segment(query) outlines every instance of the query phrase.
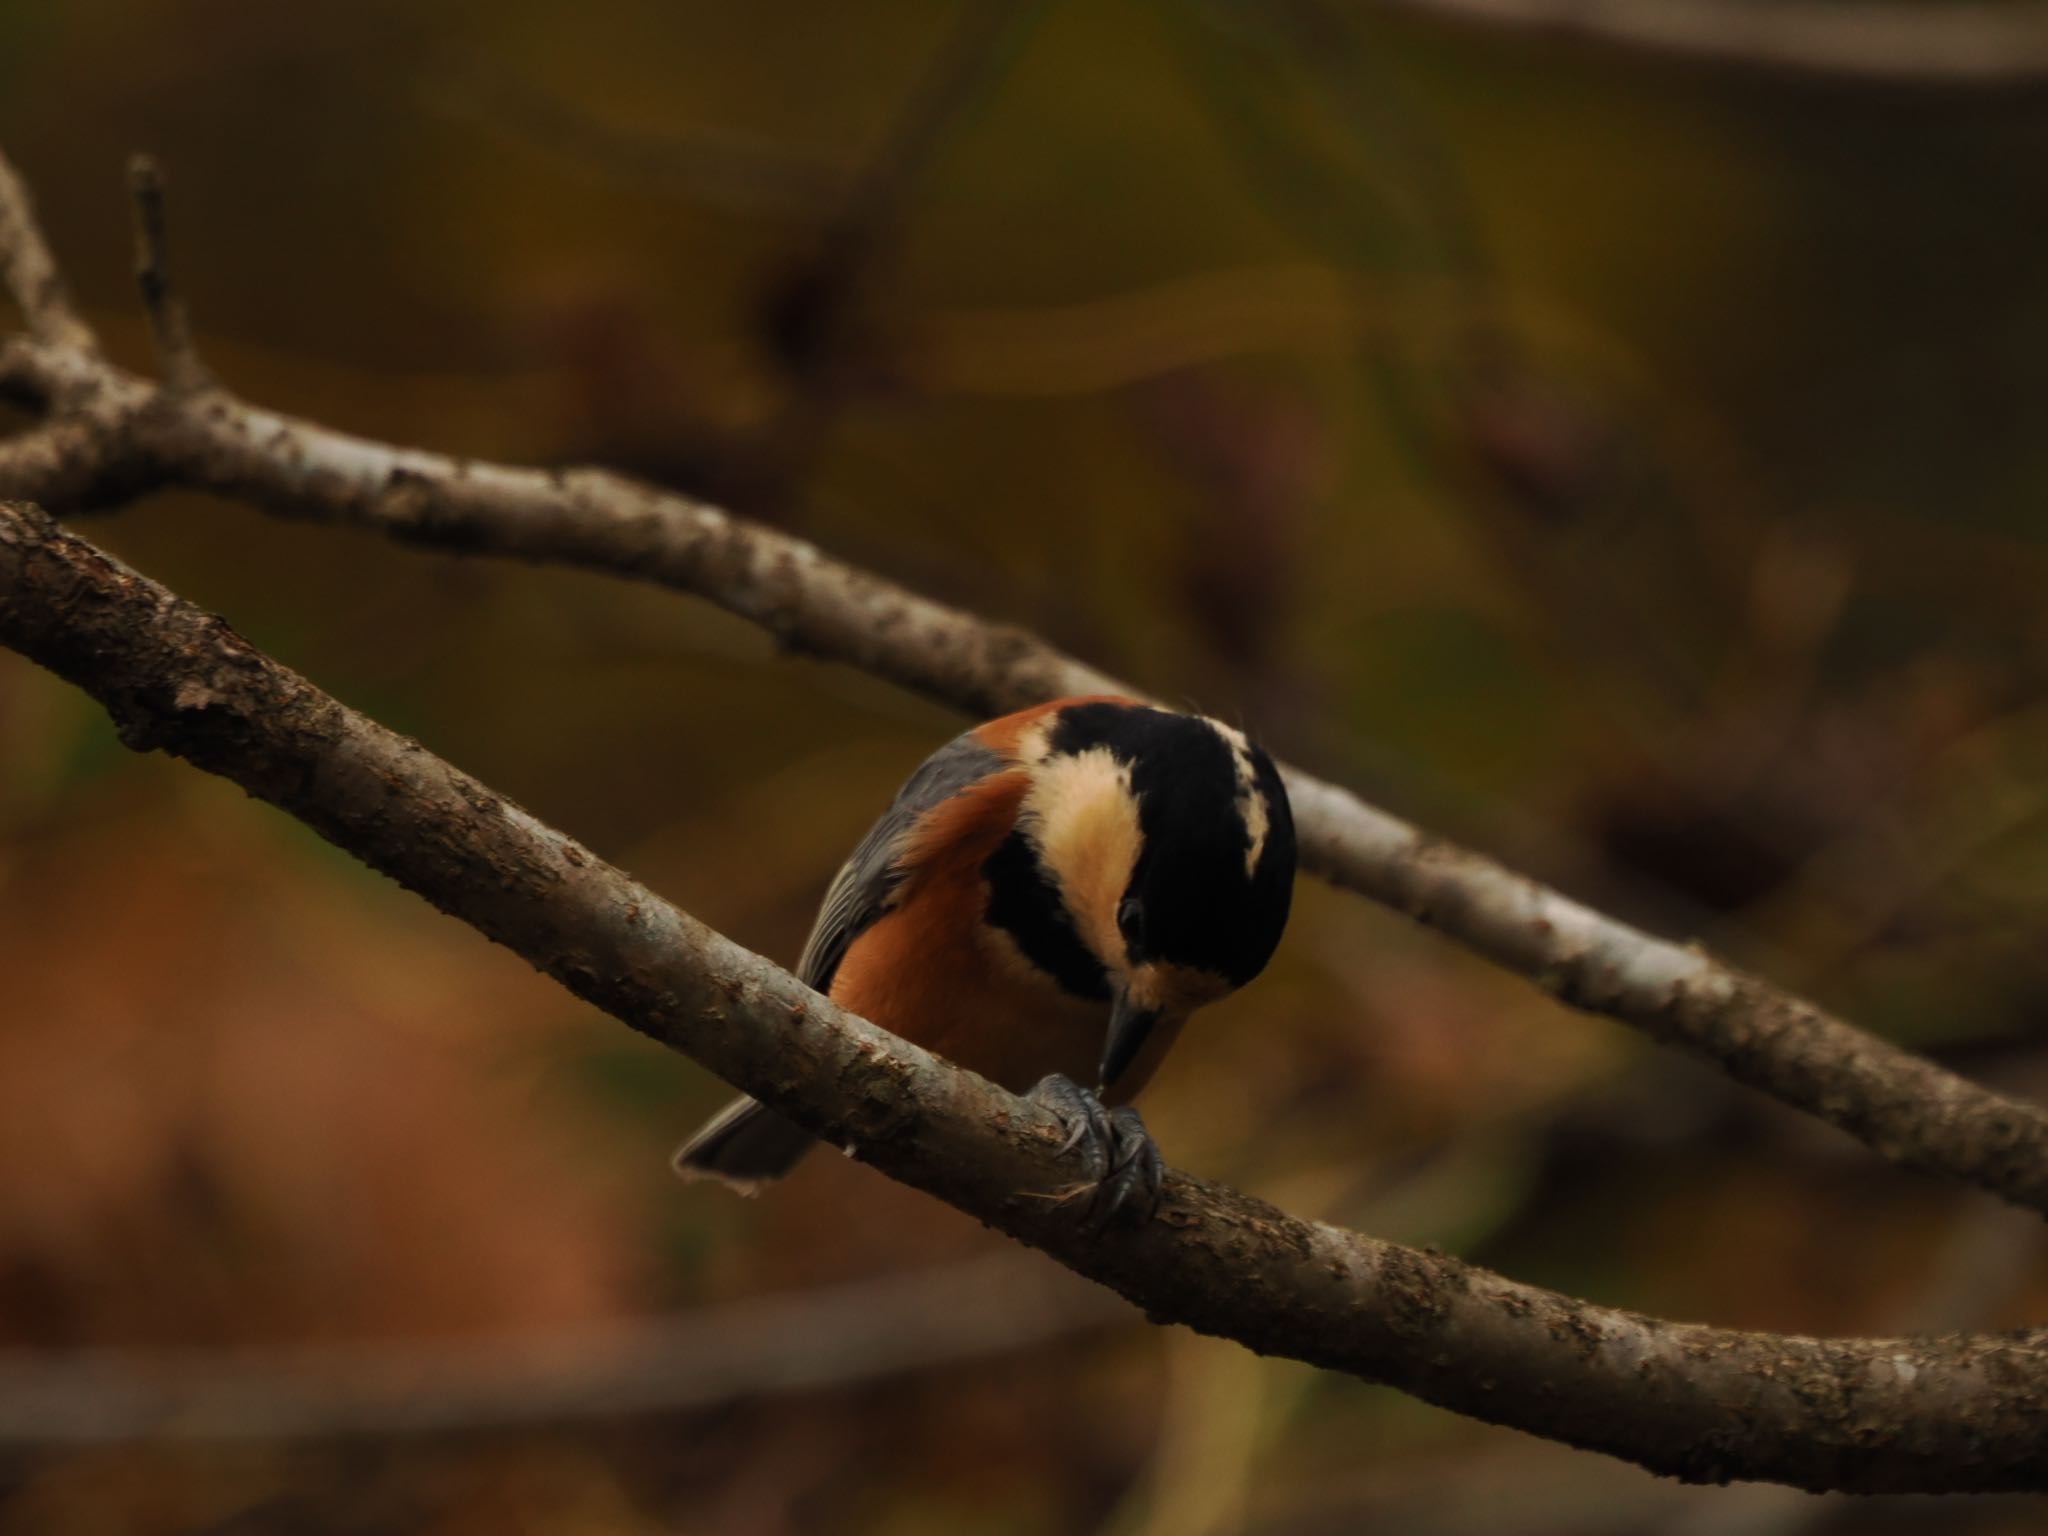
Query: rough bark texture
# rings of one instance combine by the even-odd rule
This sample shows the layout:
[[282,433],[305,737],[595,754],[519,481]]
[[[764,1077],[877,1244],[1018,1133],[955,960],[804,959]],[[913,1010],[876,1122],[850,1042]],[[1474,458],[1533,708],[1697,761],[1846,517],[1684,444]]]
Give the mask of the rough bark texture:
[[[111,365],[70,309],[20,183],[0,157],[0,268],[30,320],[29,332],[0,341],[0,394],[50,414],[39,427],[0,445],[0,491],[64,511],[104,507],[162,485],[201,489],[250,500],[284,517],[358,525],[445,549],[574,565],[692,592],[766,628],[789,648],[841,661],[980,717],[1075,692],[1143,693],[1013,627],[991,623],[828,557],[811,544],[696,501],[601,471],[520,469],[377,443],[253,407],[210,385],[195,358],[180,365],[185,387],[166,390]],[[1545,987],[1570,1006],[1620,1020],[1711,1060],[1734,1077],[1839,1127],[1901,1165],[1977,1184],[2016,1204],[2048,1213],[2048,1113],[1976,1086],[1694,948],[1658,939],[1370,806],[1341,786],[1286,768],[1305,869],[1402,911]],[[144,208],[144,266],[161,277],[160,209]]]
[[1640,1318],[1522,1285],[1448,1257],[1301,1220],[1233,1191],[1171,1172],[1158,1216],[1146,1225],[1093,1235],[1074,1222],[1057,1126],[1044,1111],[839,1009],[772,964],[725,939],[419,746],[348,710],[205,614],[23,505],[0,505],[0,639],[99,698],[132,748],[161,749],[236,781],[652,1038],[683,1051],[894,1177],[928,1191],[1125,1295],[1151,1316],[1399,1387],[1444,1406],[1696,1481],[1754,1478],[1851,1491],[2048,1489],[2048,1330],[1918,1339],[1834,1341],[1742,1333]]

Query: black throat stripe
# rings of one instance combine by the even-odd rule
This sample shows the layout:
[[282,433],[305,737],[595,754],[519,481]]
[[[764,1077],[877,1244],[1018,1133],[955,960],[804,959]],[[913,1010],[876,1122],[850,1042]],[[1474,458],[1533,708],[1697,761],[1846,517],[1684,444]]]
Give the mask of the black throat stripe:
[[1057,888],[1042,869],[1036,851],[1023,833],[1013,831],[982,866],[989,890],[986,920],[1011,935],[1024,956],[1072,996],[1093,1001],[1109,1001],[1110,990],[1106,971],[1079,936]]

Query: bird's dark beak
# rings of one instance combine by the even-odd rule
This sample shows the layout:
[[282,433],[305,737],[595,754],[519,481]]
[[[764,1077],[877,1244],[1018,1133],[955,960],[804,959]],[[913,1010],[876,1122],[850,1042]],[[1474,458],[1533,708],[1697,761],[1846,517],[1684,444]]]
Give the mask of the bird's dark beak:
[[1150,1032],[1161,1016],[1160,1011],[1137,1008],[1120,989],[1116,993],[1100,1069],[1100,1086],[1106,1089],[1120,1078],[1139,1053]]

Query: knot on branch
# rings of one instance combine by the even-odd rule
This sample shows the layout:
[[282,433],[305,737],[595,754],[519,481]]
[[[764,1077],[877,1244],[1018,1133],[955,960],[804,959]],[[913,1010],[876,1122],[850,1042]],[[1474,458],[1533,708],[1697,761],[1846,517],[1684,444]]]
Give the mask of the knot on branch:
[[109,712],[121,743],[134,751],[164,750],[193,760],[233,749],[248,735],[244,718],[250,703],[236,694],[233,658],[236,652],[250,650],[223,618],[208,615],[198,637],[178,647],[174,662],[191,669],[199,656],[210,653],[213,666],[210,672],[166,670],[161,681],[153,679],[108,701]]
[[410,468],[392,468],[373,497],[375,517],[397,536],[418,542],[441,543],[451,540],[458,525],[445,486],[434,477]]

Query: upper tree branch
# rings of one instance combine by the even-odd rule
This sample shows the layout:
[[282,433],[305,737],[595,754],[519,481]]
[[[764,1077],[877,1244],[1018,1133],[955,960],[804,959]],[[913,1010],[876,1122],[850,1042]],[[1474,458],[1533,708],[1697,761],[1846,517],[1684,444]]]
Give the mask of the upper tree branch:
[[684,1052],[859,1156],[1116,1289],[1153,1316],[1396,1386],[1453,1409],[1699,1481],[1742,1477],[1859,1491],[2048,1489],[2048,1332],[1829,1342],[1668,1323],[1581,1303],[1459,1262],[1291,1216],[1228,1189],[1170,1172],[1156,1219],[1102,1234],[1083,1229],[1058,1197],[1072,1177],[1048,1113],[839,1009],[780,969],[712,931],[415,743],[355,714],[249,645],[227,627],[24,506],[0,504],[0,639],[99,698],[131,748],[160,748],[241,784],[652,1038]]
[[1898,85],[1937,86],[2024,85],[2048,77],[2048,12],[2037,3],[1985,3],[1981,0],[1926,5],[1915,0],[1765,0],[1761,3],[1732,3],[1728,0],[1373,0],[1377,5],[1461,22],[1557,36],[1685,60]]
[[[546,471],[491,464],[370,441],[251,406],[215,389],[196,395],[162,391],[72,339],[31,334],[0,341],[0,394],[56,409],[58,431],[0,446],[0,492],[64,508],[94,505],[156,485],[185,486],[250,500],[282,516],[351,524],[440,548],[581,566],[692,592],[767,628],[790,648],[842,661],[979,716],[1070,693],[1140,692],[1015,627],[990,623],[825,555],[813,545],[702,503],[596,470]],[[1836,1125],[1900,1164],[1973,1182],[2015,1203],[2048,1213],[2048,1113],[1969,1083],[1700,951],[1653,937],[1471,851],[1429,836],[1328,781],[1287,768],[1305,868],[1412,916],[1540,984],[1570,1006],[1618,1019],[1711,1060],[1736,1078]],[[16,182],[0,177],[0,238],[41,246]]]

